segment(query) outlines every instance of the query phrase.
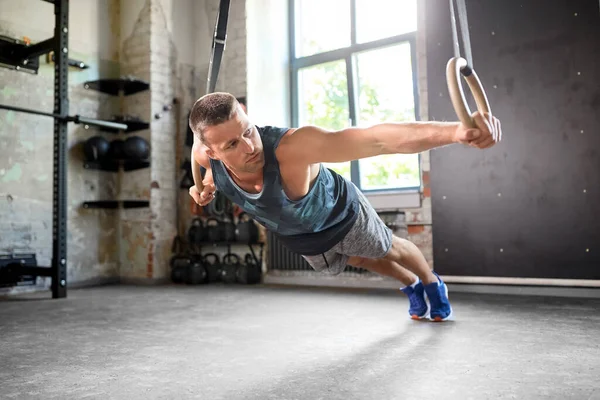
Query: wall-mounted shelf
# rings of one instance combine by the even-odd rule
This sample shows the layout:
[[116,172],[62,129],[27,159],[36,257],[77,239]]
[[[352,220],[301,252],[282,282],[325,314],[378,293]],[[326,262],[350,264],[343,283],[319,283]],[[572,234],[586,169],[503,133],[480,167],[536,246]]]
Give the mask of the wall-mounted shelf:
[[148,161],[106,161],[102,162],[84,162],[84,169],[92,169],[112,172],[116,172],[122,169],[125,171],[131,171],[146,168],[152,164]]
[[94,81],[88,81],[84,83],[84,89],[96,90],[105,93],[117,96],[122,92],[125,96],[144,91],[149,89],[149,83],[136,78],[121,78],[119,79],[102,79]]
[[142,130],[149,129],[150,125],[148,122],[145,122],[135,117],[127,116],[128,115],[123,116],[119,115],[120,116],[114,116],[111,122],[122,123],[127,125],[127,130],[122,130],[111,128],[101,128],[100,130],[107,132],[113,133],[117,133],[121,132],[128,133]]
[[233,241],[205,241],[201,242],[194,245],[202,247],[209,246],[217,247],[220,246],[241,245],[259,245],[264,246],[265,242],[253,242]]
[[27,42],[23,40],[0,35],[0,66],[28,73],[37,74],[39,67],[39,55],[44,54],[40,51],[51,50],[51,40],[47,40],[39,44],[32,46]]
[[83,203],[83,208],[88,209],[107,209],[130,208],[142,208],[149,207],[149,201],[133,200],[109,200],[107,201],[88,201]]

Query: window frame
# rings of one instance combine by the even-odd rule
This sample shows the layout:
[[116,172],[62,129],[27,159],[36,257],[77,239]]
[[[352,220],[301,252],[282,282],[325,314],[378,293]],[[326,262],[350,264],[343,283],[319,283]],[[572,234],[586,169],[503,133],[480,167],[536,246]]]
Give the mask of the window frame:
[[[291,121],[293,126],[299,126],[299,99],[298,77],[301,69],[333,61],[344,61],[346,66],[347,81],[349,120],[350,126],[356,126],[357,117],[358,91],[356,85],[358,78],[355,72],[354,55],[366,51],[379,49],[400,44],[408,44],[410,48],[413,86],[414,112],[415,121],[420,121],[420,109],[418,87],[416,41],[417,43],[417,31],[410,32],[363,43],[357,43],[356,29],[357,25],[356,14],[356,0],[350,0],[350,14],[351,22],[350,27],[351,42],[350,46],[320,53],[296,58],[296,2],[301,0],[288,0],[289,40],[290,98]],[[384,189],[362,189],[360,182],[359,160],[351,161],[350,169],[351,173],[351,180],[362,192],[371,194],[399,192],[413,192],[421,189],[422,183],[421,153],[418,153],[419,185],[408,187],[392,187]]]

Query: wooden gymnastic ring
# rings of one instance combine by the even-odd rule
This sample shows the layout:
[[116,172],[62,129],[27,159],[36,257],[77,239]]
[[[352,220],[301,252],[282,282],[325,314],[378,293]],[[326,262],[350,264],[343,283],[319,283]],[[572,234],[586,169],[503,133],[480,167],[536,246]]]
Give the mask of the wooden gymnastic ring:
[[475,71],[467,65],[467,61],[463,58],[459,57],[454,57],[448,61],[446,71],[446,76],[449,92],[453,106],[458,117],[463,124],[470,128],[474,128],[475,125],[471,116],[471,112],[466,101],[460,79],[460,75],[463,75],[474,97],[479,112],[491,113],[491,109],[485,92],[481,83]]

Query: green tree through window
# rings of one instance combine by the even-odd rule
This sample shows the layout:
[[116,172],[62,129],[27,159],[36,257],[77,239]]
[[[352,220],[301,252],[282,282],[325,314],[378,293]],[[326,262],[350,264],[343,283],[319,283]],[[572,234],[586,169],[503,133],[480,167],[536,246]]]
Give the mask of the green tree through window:
[[[300,108],[304,111],[302,115],[302,123],[319,126],[327,129],[338,130],[347,127],[349,123],[346,67],[344,61],[336,61],[305,68],[300,70],[302,85],[302,92]],[[386,187],[391,182],[411,182],[419,182],[419,164],[409,157],[399,162],[397,156],[384,155],[371,158],[368,170],[362,174],[364,181],[360,185],[371,187]],[[366,76],[360,81],[359,106],[359,115],[360,121],[366,121],[370,124],[379,122],[404,121],[413,121],[415,113],[413,107],[397,110],[385,105],[393,102],[380,100],[381,96]],[[350,178],[350,163],[325,164],[343,176]]]

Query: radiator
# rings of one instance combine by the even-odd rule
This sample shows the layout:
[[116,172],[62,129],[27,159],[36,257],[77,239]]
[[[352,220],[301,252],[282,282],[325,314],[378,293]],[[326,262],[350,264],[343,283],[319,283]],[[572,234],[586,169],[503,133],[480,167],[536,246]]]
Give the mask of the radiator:
[[[267,237],[268,253],[267,270],[288,271],[314,271],[304,258],[298,254],[291,251],[286,247],[270,232],[268,232]],[[363,274],[367,272],[365,269],[348,266],[345,271],[347,273],[356,273]]]

